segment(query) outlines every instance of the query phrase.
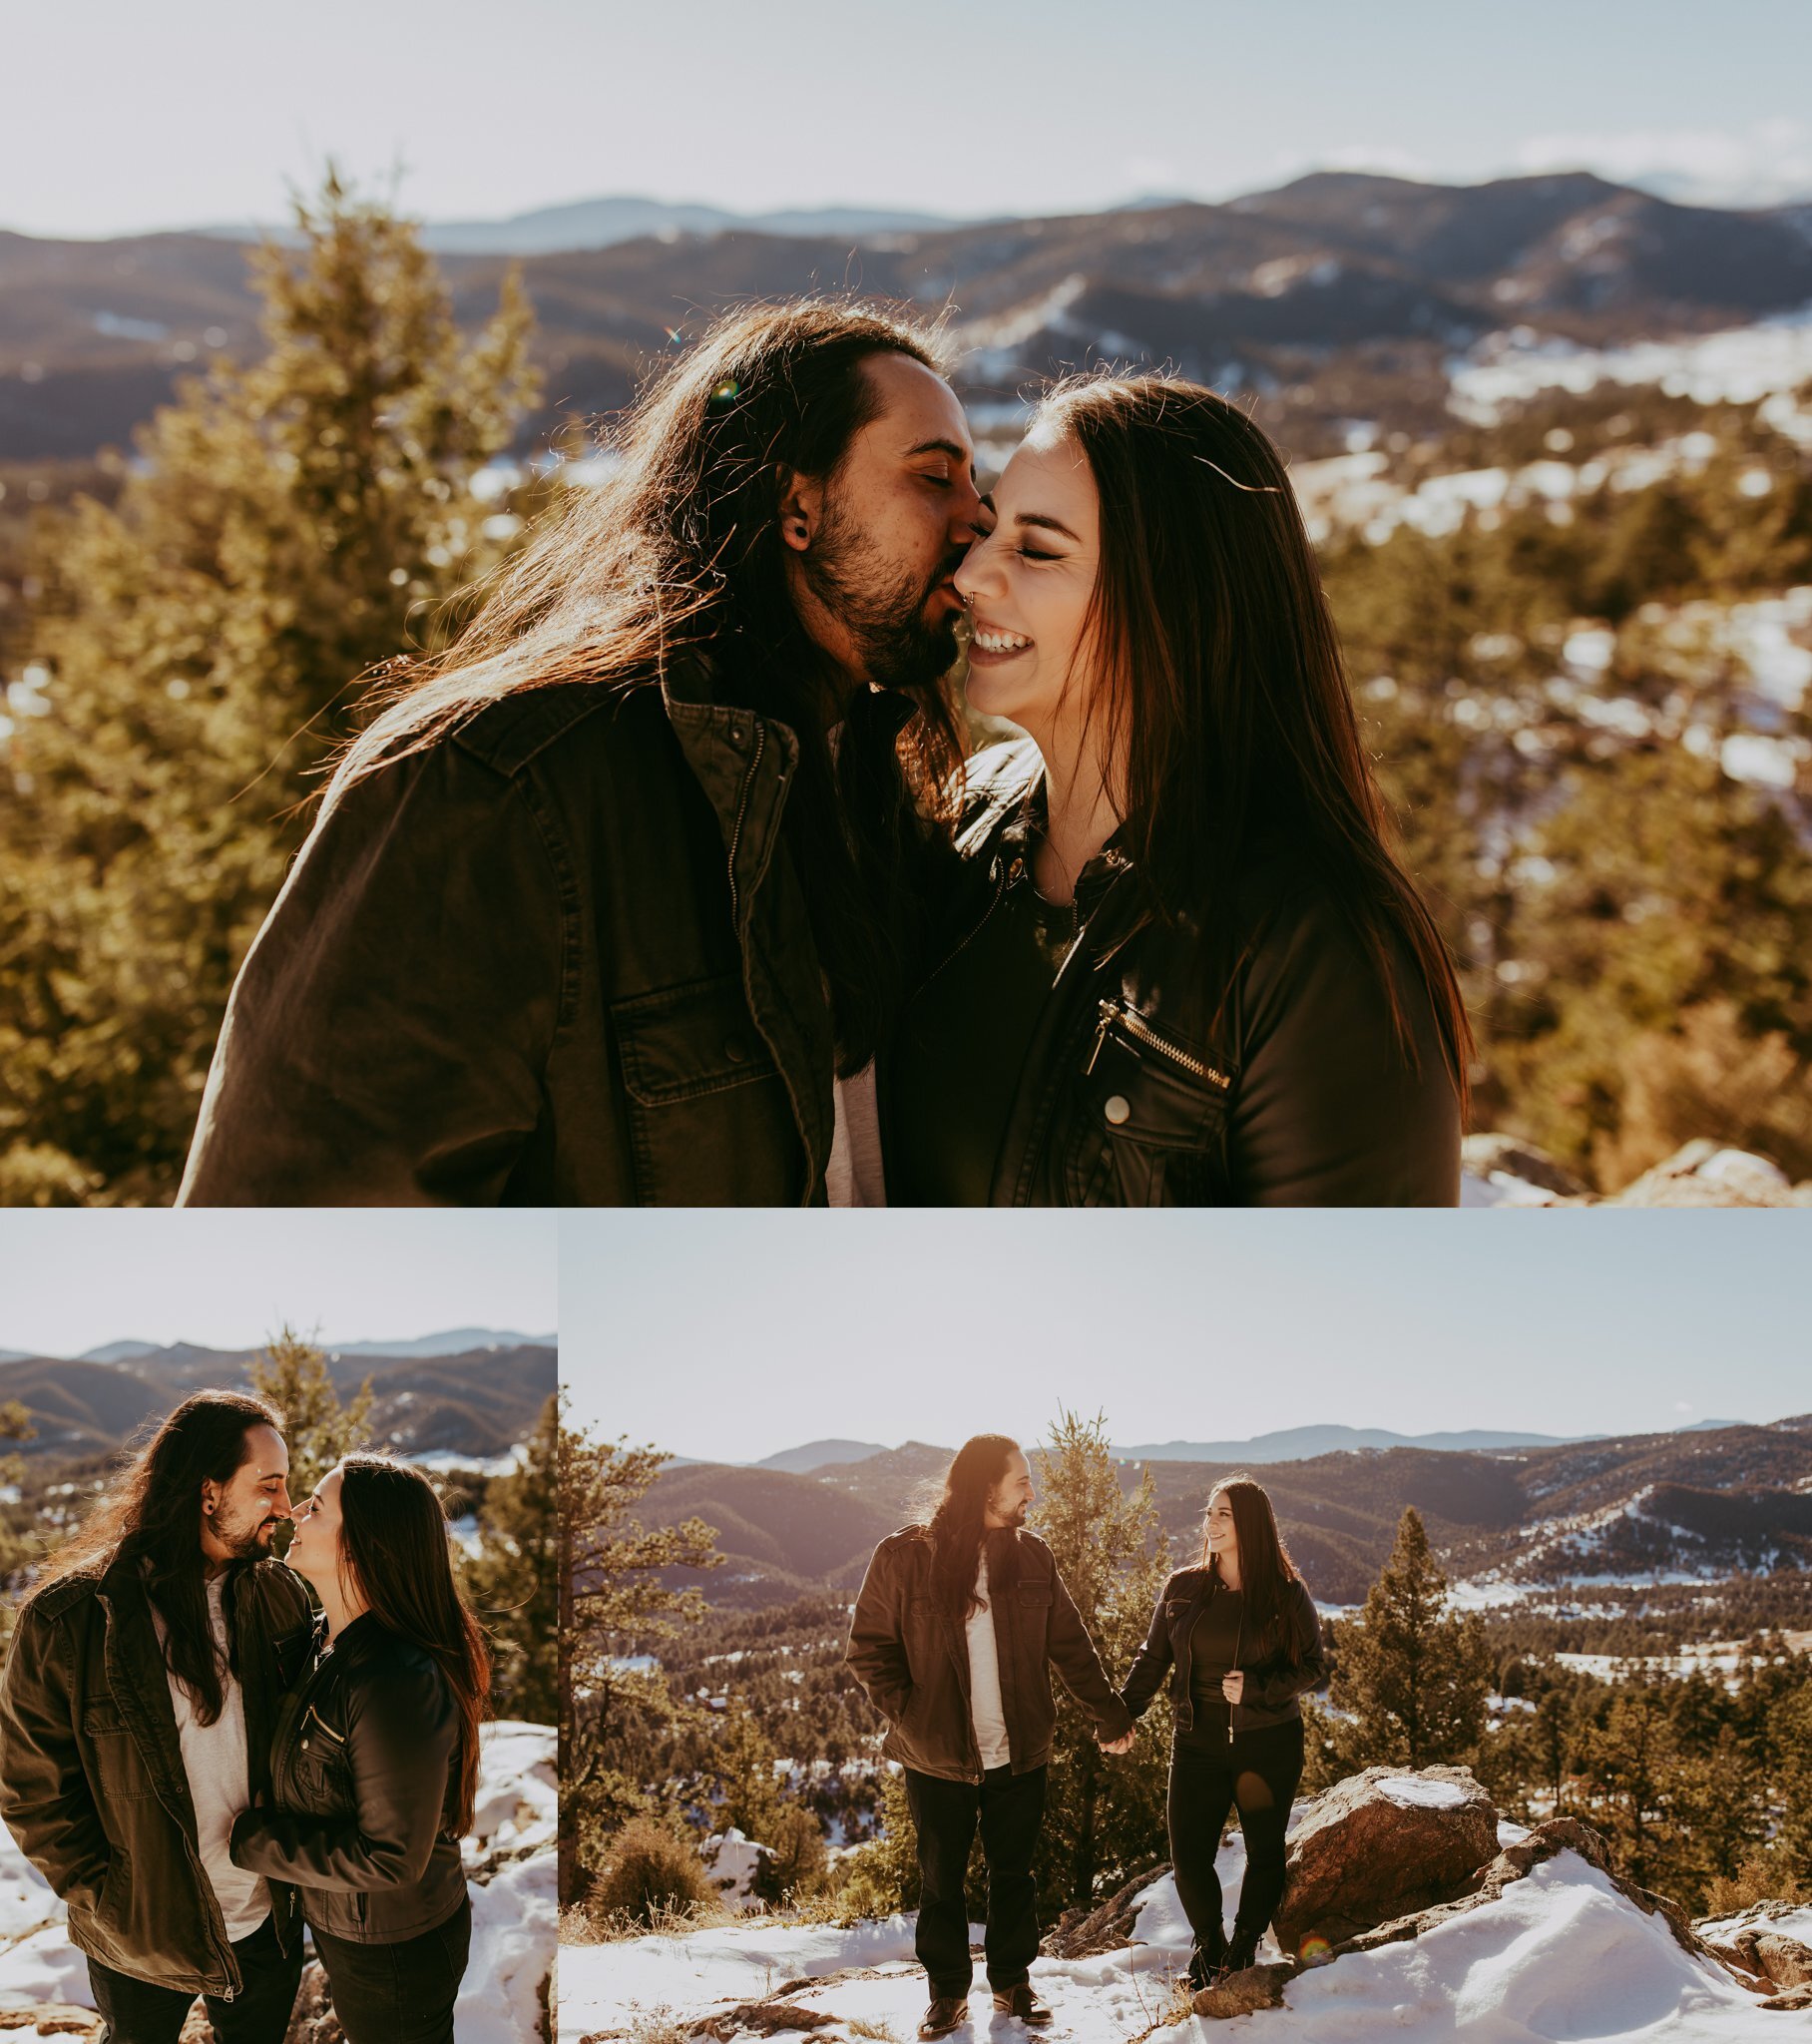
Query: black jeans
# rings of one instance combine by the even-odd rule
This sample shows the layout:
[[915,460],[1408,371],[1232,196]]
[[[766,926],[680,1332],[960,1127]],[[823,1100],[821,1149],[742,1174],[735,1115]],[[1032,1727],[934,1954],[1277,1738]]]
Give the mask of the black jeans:
[[326,1974],[333,2007],[350,2044],[454,2044],[453,2011],[469,1957],[472,1913],[469,1893],[445,1922],[413,1938],[393,1943],[355,1943],[310,1928],[315,1947]]
[[1214,1863],[1228,1810],[1237,1806],[1248,1859],[1234,1926],[1235,1935],[1262,1936],[1282,1895],[1285,1870],[1285,1832],[1303,1765],[1303,1728],[1300,1720],[1236,1734],[1229,1745],[1216,1741],[1195,1745],[1180,1735],[1173,1745],[1167,1794],[1167,1826],[1177,1890],[1199,1949],[1214,1961],[1223,1950],[1222,1894]]
[[1015,1776],[1009,1766],[988,1771],[979,1786],[905,1771],[907,1792],[916,1830],[921,1889],[915,1948],[927,1974],[933,1998],[965,1998],[973,1978],[964,1877],[979,1818],[988,1883],[985,1952],[989,1983],[997,1993],[1026,1982],[1039,1944],[1036,1883],[1031,1868],[1045,1805],[1047,1770],[1043,1767]]
[[[231,1998],[205,1996],[206,2011],[218,2044],[280,2044],[287,2030],[302,1968],[299,1927],[294,1951],[286,1955],[279,1948],[272,1919],[267,1917],[257,1930],[231,1946],[241,1974],[241,1990]],[[107,2024],[100,2044],[175,2044],[196,1998],[193,1993],[147,1983],[113,1970],[91,1957],[86,1961],[96,2006]]]

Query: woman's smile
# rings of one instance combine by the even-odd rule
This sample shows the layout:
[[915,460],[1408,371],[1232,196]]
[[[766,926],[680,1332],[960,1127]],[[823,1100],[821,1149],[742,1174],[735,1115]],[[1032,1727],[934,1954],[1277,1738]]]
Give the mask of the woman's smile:
[[1028,637],[999,627],[987,625],[978,620],[973,626],[970,650],[970,663],[996,664],[1019,656],[1031,650],[1034,642]]

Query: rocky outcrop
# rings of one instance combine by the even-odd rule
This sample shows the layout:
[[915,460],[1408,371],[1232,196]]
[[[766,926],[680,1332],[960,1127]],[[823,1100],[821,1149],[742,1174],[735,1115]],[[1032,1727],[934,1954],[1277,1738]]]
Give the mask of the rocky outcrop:
[[11,2032],[30,2031],[39,2036],[67,2037],[73,2040],[98,2040],[102,2034],[103,2020],[97,2011],[63,2003],[40,2003],[0,2008],[0,2044]]
[[1497,1852],[1497,1814],[1488,1794],[1466,1769],[1439,1767],[1413,1772],[1373,1767],[1338,1784],[1318,1797],[1289,1840],[1284,1894],[1274,1926],[1281,1949],[1304,1959],[1390,1920],[1442,1901],[1464,1889]]
[[[1600,1835],[1578,1820],[1561,1817],[1538,1826],[1523,1839],[1502,1848],[1444,1899],[1376,1924],[1312,1954],[1316,1964],[1410,1940],[1500,1898],[1506,1888],[1561,1851],[1573,1851],[1599,1870],[1624,1897],[1645,1914],[1659,1917],[1683,1952],[1723,1966],[1746,1987],[1765,1994],[1760,2006],[1774,2010],[1812,2007],[1812,1950],[1763,1924],[1744,1926],[1722,1943],[1707,1942],[1674,1903],[1618,1875]],[[1193,1997],[1196,2015],[1226,2017],[1282,2004],[1284,1987],[1299,1967],[1287,1964],[1257,1966],[1226,1977]],[[1447,1776],[1460,1771],[1424,1771]]]
[[1069,1960],[1098,1956],[1132,1943],[1138,1900],[1151,1883],[1169,1870],[1168,1860],[1154,1860],[1134,1872],[1110,1899],[1091,1910],[1073,1909],[1064,1912],[1056,1926],[1041,1941],[1041,1951],[1045,1956]]
[[1502,1132],[1486,1132],[1465,1137],[1462,1146],[1462,1166],[1469,1175],[1508,1194],[1530,1187],[1564,1199],[1585,1198],[1590,1191],[1583,1180],[1536,1145]]
[[1749,1976],[1757,1990],[1765,1996],[1763,2007],[1800,2010],[1812,2006],[1812,1945],[1774,1926],[1785,1916],[1804,1916],[1803,1905],[1763,1902],[1744,1912],[1740,1917],[1702,1927],[1708,1949],[1738,1976]]
[[324,1972],[318,1962],[311,1960],[304,1969],[284,2044],[344,2044],[344,2032],[332,2007]]
[[1285,1986],[1301,1969],[1294,1962],[1264,1963],[1224,1975],[1192,1997],[1191,2007],[1194,2015],[1223,2020],[1283,2005]]
[[1599,1206],[1765,1208],[1812,1205],[1812,1182],[1795,1185],[1771,1159],[1706,1138],[1694,1139],[1617,1192],[1595,1194],[1574,1172],[1534,1144],[1500,1131],[1469,1135],[1463,1142],[1464,1204],[1478,1206]]
[[1662,1896],[1636,1886],[1619,1875],[1599,1834],[1575,1818],[1556,1818],[1538,1826],[1524,1839],[1503,1848],[1450,1898],[1405,1916],[1378,1925],[1331,1948],[1330,1957],[1404,1941],[1500,1896],[1506,1887],[1564,1849],[1574,1851],[1604,1874],[1620,1892],[1646,1914],[1660,1916],[1681,1948],[1690,1954],[1715,1959],[1717,1955],[1697,1934],[1678,1906]]
[[1700,1139],[1687,1144],[1602,1205],[1660,1208],[1705,1207],[1773,1208],[1812,1204],[1812,1187],[1796,1188],[1780,1168],[1764,1157]]

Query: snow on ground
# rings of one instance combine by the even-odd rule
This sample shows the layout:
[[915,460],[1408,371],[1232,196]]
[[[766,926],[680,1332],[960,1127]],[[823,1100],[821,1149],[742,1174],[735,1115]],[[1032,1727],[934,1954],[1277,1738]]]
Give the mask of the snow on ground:
[[[541,1986],[553,1968],[557,1924],[555,1842],[558,1805],[555,1729],[513,1720],[484,1726],[474,1836],[464,1848],[472,1875],[473,1931],[470,1961],[456,2012],[460,2044],[524,2044],[538,2033]],[[55,2001],[93,2007],[85,1961],[67,1937],[65,1909],[0,1825],[0,2008]],[[7,2037],[28,2044],[36,2033],[9,2029]]]
[[[1723,1972],[1680,1951],[1660,1918],[1643,1916],[1602,1874],[1575,1854],[1563,1852],[1492,1901],[1404,1943],[1341,1959],[1291,1982],[1283,2009],[1220,2024],[1190,2020],[1167,2034],[1178,2044],[1229,2044],[1250,2036],[1268,2044],[1450,2044],[1457,2032],[1480,2044],[1535,2044],[1535,2040],[1642,2040],[1642,2044],[1721,2044],[1780,2037],[1782,2023]],[[596,2035],[620,2036],[670,2015],[688,2025],[717,2007],[760,1996],[784,1982],[861,1969],[865,1976],[799,1988],[789,1999],[837,2018],[838,2028],[813,2034],[843,2044],[851,2024],[882,2026],[897,2039],[910,2038],[927,1996],[923,1977],[911,1958],[911,1918],[898,1916],[843,1931],[823,1926],[756,1926],[562,1950],[560,2044]],[[1140,1898],[1132,1946],[1083,1961],[1038,1960],[1033,1983],[1056,2012],[1050,2035],[1072,2044],[1121,2044],[1145,2032],[1165,2010],[1187,1954],[1187,1931],[1167,1876]],[[994,2016],[979,1962],[966,2026],[955,2033],[959,2044],[1024,2044],[1017,2026]]]

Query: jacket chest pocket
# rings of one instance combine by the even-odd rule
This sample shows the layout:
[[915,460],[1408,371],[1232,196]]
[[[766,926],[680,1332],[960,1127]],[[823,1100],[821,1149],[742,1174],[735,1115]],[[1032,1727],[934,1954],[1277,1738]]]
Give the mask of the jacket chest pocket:
[[786,1183],[788,1164],[799,1171],[803,1161],[787,1095],[776,1065],[750,1016],[739,976],[732,972],[613,1002],[610,1012],[624,1078],[640,1205],[787,1204],[797,1199],[797,1188]]
[[155,1792],[132,1733],[117,1705],[108,1699],[94,1699],[84,1706],[81,1717],[82,1739],[93,1759],[98,1802],[145,1797]]
[[1124,999],[1103,999],[1075,1079],[1077,1110],[1066,1162],[1066,1196],[1076,1206],[1147,1206],[1192,1202],[1203,1197],[1208,1166],[1220,1150],[1233,1076]]
[[305,1710],[296,1728],[290,1757],[293,1792],[311,1813],[337,1813],[352,1807],[352,1788],[349,1748],[345,1729],[311,1706]]

